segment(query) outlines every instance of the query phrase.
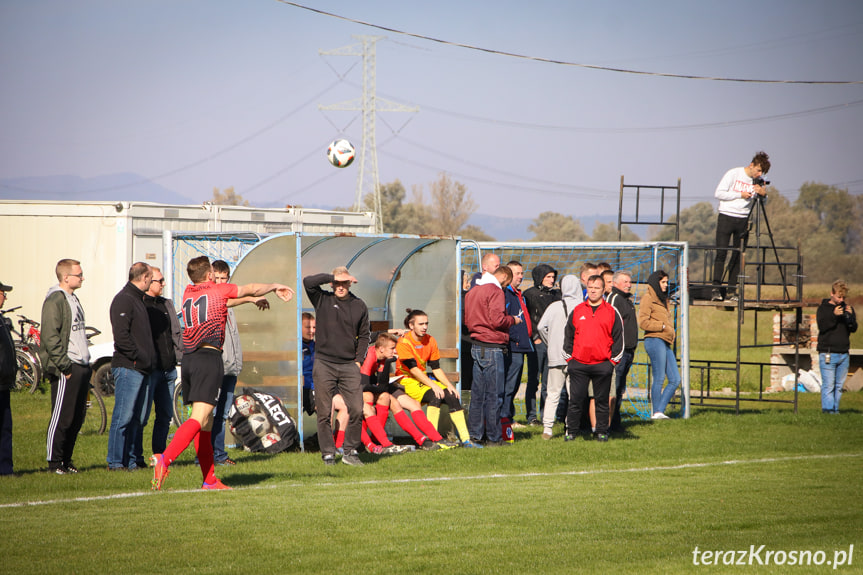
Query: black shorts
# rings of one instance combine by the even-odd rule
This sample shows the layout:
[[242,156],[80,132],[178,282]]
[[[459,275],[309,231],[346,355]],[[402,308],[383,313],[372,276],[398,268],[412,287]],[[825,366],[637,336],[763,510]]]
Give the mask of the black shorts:
[[188,404],[196,402],[203,402],[214,406],[218,404],[224,373],[224,366],[221,353],[217,350],[208,348],[200,348],[193,352],[184,354],[181,363],[182,389],[183,403]]
[[373,393],[376,397],[385,392],[396,398],[405,394],[404,388],[398,384],[390,383],[383,385],[365,385],[363,388],[363,392],[368,392]]

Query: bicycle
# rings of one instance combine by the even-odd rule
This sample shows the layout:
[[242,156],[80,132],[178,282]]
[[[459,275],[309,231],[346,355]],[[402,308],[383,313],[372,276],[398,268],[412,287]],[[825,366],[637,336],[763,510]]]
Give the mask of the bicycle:
[[[42,365],[38,354],[41,343],[41,335],[39,329],[39,323],[29,319],[22,315],[18,315],[18,321],[19,329],[10,328],[11,333],[18,338],[14,341],[18,371],[14,386],[15,390],[26,390],[34,394],[43,375]],[[21,308],[20,306],[0,311],[0,316],[13,312]],[[0,321],[7,321],[3,317]],[[24,328],[29,325],[29,330]]]
[[86,404],[85,418],[79,433],[84,434],[95,434],[100,435],[104,433],[107,427],[107,410],[103,399],[100,392],[91,379],[89,386]]
[[179,368],[178,370],[178,377],[174,384],[173,401],[173,423],[177,428],[188,419],[190,419],[192,408],[191,404],[187,405],[184,404],[182,394],[182,383],[179,374]]

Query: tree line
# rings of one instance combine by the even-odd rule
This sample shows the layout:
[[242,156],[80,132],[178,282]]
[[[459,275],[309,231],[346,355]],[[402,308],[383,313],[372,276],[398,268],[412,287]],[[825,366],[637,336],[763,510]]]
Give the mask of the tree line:
[[[792,202],[774,187],[770,186],[764,205],[764,214],[772,232],[773,243],[778,247],[799,248],[803,262],[804,281],[811,283],[831,282],[840,277],[853,282],[863,282],[863,196],[850,194],[849,190],[814,182],[807,182],[801,188],[797,199]],[[441,173],[437,179],[429,184],[428,197],[421,185],[413,186],[410,199],[403,184],[398,180],[380,185],[381,212],[384,232],[395,234],[422,234],[458,236],[478,241],[494,241],[493,237],[468,221],[478,207],[466,185],[453,179],[447,173]],[[534,236],[527,240],[540,242],[563,241],[618,241],[617,226],[599,222],[588,235],[579,219],[549,210],[540,214],[527,229]],[[693,246],[714,246],[717,214],[714,203],[704,201],[680,211],[679,232],[681,241],[687,241]],[[232,187],[222,192],[215,188],[213,202],[221,204],[249,205]],[[674,241],[674,228],[670,226],[657,226],[646,231],[650,241]],[[640,237],[624,224],[621,236],[622,241],[640,241]],[[362,209],[374,212],[374,197],[366,195]],[[690,261],[696,269],[703,269],[707,263]],[[671,216],[667,222],[676,222],[676,216]],[[789,256],[781,255],[782,262]]]

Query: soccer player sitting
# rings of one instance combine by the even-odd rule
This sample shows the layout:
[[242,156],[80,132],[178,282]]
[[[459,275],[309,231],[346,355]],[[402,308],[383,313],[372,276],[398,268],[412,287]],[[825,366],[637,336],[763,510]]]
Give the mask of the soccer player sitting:
[[252,296],[261,297],[273,291],[284,302],[290,301],[295,293],[291,288],[281,284],[248,284],[241,286],[231,283],[215,284],[211,265],[206,255],[189,260],[187,271],[192,284],[185,288],[182,303],[182,313],[185,327],[182,338],[184,352],[181,366],[182,374],[182,394],[185,402],[192,404],[191,417],[178,428],[171,442],[162,454],[154,454],[151,459],[154,470],[153,489],[160,490],[169,472],[169,466],[193,441],[204,480],[202,489],[230,489],[214,476],[214,457],[211,436],[213,421],[213,410],[218,401],[223,379],[222,347],[224,339],[228,305],[232,306],[237,299]]
[[[403,324],[408,330],[398,343],[397,350],[398,359],[397,366],[398,373],[404,376],[401,381],[407,395],[418,402],[427,404],[428,419],[434,427],[438,427],[441,404],[445,402],[449,408],[450,416],[464,447],[482,447],[470,440],[463,409],[456,390],[440,366],[440,354],[435,338],[428,334],[429,322],[427,314],[420,310],[409,310]],[[428,376],[426,372],[427,368],[431,368],[434,379]]]

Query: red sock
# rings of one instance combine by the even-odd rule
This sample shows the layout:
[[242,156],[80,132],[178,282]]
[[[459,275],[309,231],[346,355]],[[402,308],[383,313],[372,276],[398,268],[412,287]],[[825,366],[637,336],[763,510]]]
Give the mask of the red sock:
[[377,417],[380,423],[381,427],[385,428],[386,426],[389,414],[389,405],[383,404],[376,404],[375,408],[376,410]]
[[337,432],[335,440],[335,446],[336,448],[340,448],[343,446],[345,437],[345,432],[341,429]]
[[177,429],[172,440],[163,453],[163,463],[168,466],[184,451],[193,440],[195,440],[201,429],[200,423],[196,420],[192,419],[188,419]]
[[443,438],[427,418],[424,412],[420,409],[411,413],[411,417],[418,428],[432,441],[439,441]]
[[416,426],[412,423],[410,419],[404,411],[399,411],[398,413],[394,413],[394,417],[397,424],[413,438],[417,445],[421,445],[426,436],[422,434]]
[[370,453],[372,451],[371,447],[373,443],[366,430],[366,422],[364,419],[362,423],[361,434],[361,443],[365,446]]
[[387,447],[392,445],[388,438],[386,433],[377,416],[371,416],[373,417],[366,418],[363,423],[365,429],[366,425],[370,431],[371,430],[372,434],[382,447]]
[[195,448],[199,464],[201,469],[204,482],[210,484],[214,483],[216,479],[214,473],[214,456],[212,442],[211,432],[202,430],[195,438]]

